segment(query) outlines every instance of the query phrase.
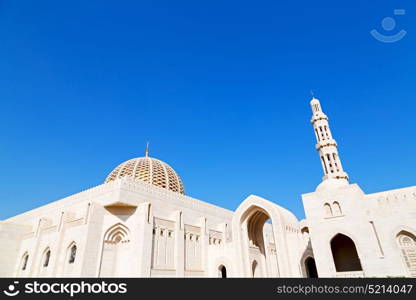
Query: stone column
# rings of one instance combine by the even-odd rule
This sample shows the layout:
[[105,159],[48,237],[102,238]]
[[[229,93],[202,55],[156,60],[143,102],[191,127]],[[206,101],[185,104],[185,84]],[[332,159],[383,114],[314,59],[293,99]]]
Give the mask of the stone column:
[[175,257],[176,277],[184,277],[185,275],[185,264],[184,257],[185,251],[184,246],[184,228],[182,216],[182,211],[176,211],[175,214],[175,248],[174,246]]
[[151,273],[152,244],[153,218],[152,207],[150,202],[139,204],[138,208],[137,219],[138,217],[137,226],[137,239],[135,239],[135,243],[132,239],[132,248],[134,252],[136,248],[137,250],[138,257],[137,268],[133,267],[132,270],[138,270],[138,272],[134,271],[133,272],[132,276],[146,277],[150,277]]
[[208,250],[209,240],[207,224],[207,220],[204,216],[200,218],[201,238],[201,264],[202,270],[204,270],[205,275],[209,275],[210,273],[208,261]]
[[98,204],[92,203],[88,203],[87,207],[87,211],[85,216],[84,223],[86,227],[85,234],[85,247],[81,250],[84,252],[80,277],[95,277],[99,276],[99,270],[101,259],[102,242],[103,220],[103,212],[104,208]]
[[37,275],[37,270],[35,269],[39,269],[39,264],[41,264],[39,257],[39,251],[41,256],[42,254],[43,249],[39,249],[43,226],[47,221],[48,220],[44,218],[40,218],[38,221],[37,227],[35,232],[35,236],[34,251],[32,257],[29,257],[29,263],[28,261],[29,270],[28,277],[36,277]]

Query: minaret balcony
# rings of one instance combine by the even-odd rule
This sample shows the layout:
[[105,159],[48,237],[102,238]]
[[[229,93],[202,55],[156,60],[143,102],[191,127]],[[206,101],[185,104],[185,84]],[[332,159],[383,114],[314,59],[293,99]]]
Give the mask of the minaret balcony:
[[327,121],[329,120],[327,116],[323,113],[317,113],[319,114],[314,114],[312,117],[311,122],[312,124],[316,122],[317,121],[321,120],[325,120]]
[[321,148],[325,147],[330,146],[338,147],[337,146],[337,142],[333,139],[328,139],[321,141],[316,144],[315,147],[318,152]]

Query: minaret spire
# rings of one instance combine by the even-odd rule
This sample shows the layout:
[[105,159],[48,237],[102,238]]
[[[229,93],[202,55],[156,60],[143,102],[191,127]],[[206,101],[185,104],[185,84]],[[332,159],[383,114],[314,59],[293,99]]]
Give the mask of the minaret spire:
[[149,157],[149,142],[147,142],[146,145],[145,153],[145,157]]
[[310,103],[312,111],[312,117],[311,121],[317,140],[316,149],[319,153],[322,166],[324,174],[323,181],[330,179],[340,180],[341,181],[348,182],[348,176],[346,172],[344,172],[338,153],[337,144],[335,140],[333,139],[329,125],[328,118],[323,112],[319,100],[312,95],[312,99]]

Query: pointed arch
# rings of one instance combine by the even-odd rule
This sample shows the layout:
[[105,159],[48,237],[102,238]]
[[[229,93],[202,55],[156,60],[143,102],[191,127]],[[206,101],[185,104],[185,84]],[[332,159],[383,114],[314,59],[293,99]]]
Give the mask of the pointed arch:
[[342,214],[341,206],[340,205],[338,201],[334,201],[332,205],[333,207],[333,212],[334,216],[341,216]]
[[15,267],[15,276],[18,277],[27,277],[27,275],[29,271],[29,263],[30,258],[29,251],[27,250],[23,252],[23,253],[18,260]]
[[396,240],[398,245],[403,262],[407,272],[410,277],[416,277],[416,236],[410,232],[405,230],[401,230],[396,236]]
[[27,251],[25,251],[21,258],[21,261],[19,269],[22,273],[23,272],[27,270],[29,258],[29,252]]
[[261,244],[263,241],[263,229],[265,224],[270,218],[269,214],[265,211],[263,209],[257,208],[253,208],[256,209],[252,214],[251,216],[247,216],[247,230],[248,234],[249,242],[253,245],[260,248],[261,251],[264,251]]
[[128,242],[129,240],[129,230],[125,225],[121,223],[117,223],[109,228],[106,232],[104,236],[104,241],[108,242],[112,242],[116,243],[121,242]]
[[261,277],[259,268],[259,264],[258,264],[257,260],[253,260],[251,267],[252,271],[252,277],[255,278]]
[[398,242],[400,246],[406,246],[404,247],[412,246],[416,244],[416,239],[415,235],[407,231],[403,230],[399,232],[396,237]]
[[227,257],[223,256],[219,256],[215,261],[213,265],[213,269],[212,277],[222,277],[219,275],[223,275],[220,273],[222,265],[225,269],[226,267],[226,274],[227,278],[232,277],[234,274],[232,260],[231,260]]
[[329,203],[325,203],[324,206],[325,217],[329,217],[333,216],[333,212],[330,204]]
[[348,236],[341,233],[337,233],[330,241],[330,245],[335,266],[336,272],[344,272],[359,271],[363,271],[361,264],[355,244],[353,240]]
[[304,261],[305,268],[306,272],[307,278],[318,278],[318,275],[315,261],[314,257],[310,256],[308,256]]
[[251,267],[252,271],[252,276],[254,279],[255,275],[255,274],[257,266],[258,265],[256,260],[255,259],[252,263]]
[[67,259],[66,259],[68,264],[72,264],[75,263],[76,258],[77,254],[77,246],[74,240],[73,242],[71,242],[67,248]]
[[218,268],[219,278],[227,278],[227,270],[225,266],[224,265],[220,265]]
[[77,265],[78,265],[80,260],[79,257],[79,246],[77,242],[73,240],[68,244],[66,248],[64,258],[63,256],[64,261],[59,264],[60,272],[60,276],[65,277],[70,277],[79,276]]
[[103,237],[101,257],[100,265],[99,270],[99,277],[121,277],[127,275],[130,264],[130,237],[129,239],[130,232],[129,228],[125,225],[121,223],[117,223],[112,226],[108,228]]
[[48,246],[46,246],[41,253],[38,263],[36,269],[37,267],[36,273],[35,271],[36,276],[41,277],[49,276],[47,275],[50,274],[50,269],[51,253],[52,253],[50,247]]
[[51,253],[50,247],[46,247],[43,252],[41,257],[42,257],[41,263],[41,267],[43,268],[47,268],[49,266]]
[[[288,228],[294,224],[298,224],[297,218],[289,211],[276,204],[255,195],[251,195],[242,202],[233,215],[232,224],[233,241],[236,241],[235,255],[237,260],[239,260],[239,269],[236,274],[242,277],[252,277],[252,259],[256,259],[265,277],[269,276],[278,277],[289,277],[297,275],[299,272],[298,266],[293,264],[290,258],[289,250],[291,241],[287,239]],[[276,247],[281,250],[277,252],[276,259],[272,262],[268,251],[257,251],[252,252],[252,246],[249,241],[259,242],[260,246],[264,245],[263,237],[260,234],[260,227],[264,226],[268,218],[267,226],[271,228],[270,233]],[[267,264],[267,268],[262,266]]]

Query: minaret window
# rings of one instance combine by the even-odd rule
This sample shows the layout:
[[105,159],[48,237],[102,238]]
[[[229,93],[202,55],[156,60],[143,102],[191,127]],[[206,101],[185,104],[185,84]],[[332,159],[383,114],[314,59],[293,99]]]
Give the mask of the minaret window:
[[322,126],[319,126],[320,131],[322,139],[324,140],[325,138],[323,131]]
[[325,203],[324,206],[325,216],[327,217],[331,217],[333,215],[331,206],[329,205],[331,204]]
[[328,173],[325,161],[323,156],[321,156],[322,163],[324,167],[325,171],[325,174],[329,174]]
[[337,162],[337,157],[335,153],[333,153],[333,158],[334,162],[337,172],[339,172],[339,168]]
[[330,154],[326,154],[327,159],[330,169],[331,173],[335,172],[334,171],[332,167],[331,161],[331,157]]
[[336,216],[340,216],[342,215],[342,211],[340,205],[336,200],[334,203],[333,201],[334,215]]
[[320,141],[319,133],[318,132],[316,128],[315,127],[315,131],[318,142]]

